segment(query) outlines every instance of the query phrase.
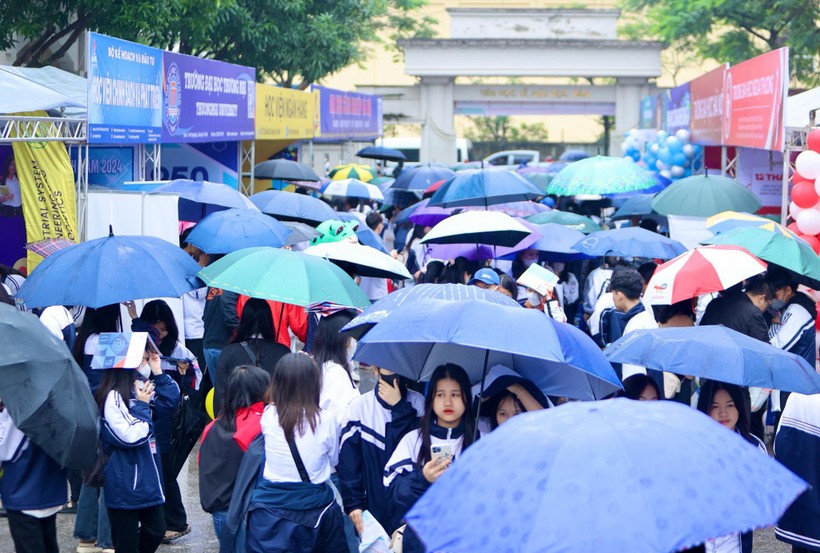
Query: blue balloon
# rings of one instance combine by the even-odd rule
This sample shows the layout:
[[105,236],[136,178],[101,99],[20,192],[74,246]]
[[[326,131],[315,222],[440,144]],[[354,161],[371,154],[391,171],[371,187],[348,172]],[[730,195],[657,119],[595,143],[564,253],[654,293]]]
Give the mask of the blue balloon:
[[635,162],[639,161],[641,157],[641,154],[639,150],[635,149],[630,151],[630,155]]
[[666,147],[670,149],[671,151],[676,152],[682,151],[683,143],[675,136],[670,136],[665,140]]
[[667,165],[672,165],[673,155],[673,151],[672,153],[668,147],[664,147],[660,149],[658,155],[658,159]]
[[687,161],[685,154],[681,152],[672,154],[672,165],[677,166],[684,166]]

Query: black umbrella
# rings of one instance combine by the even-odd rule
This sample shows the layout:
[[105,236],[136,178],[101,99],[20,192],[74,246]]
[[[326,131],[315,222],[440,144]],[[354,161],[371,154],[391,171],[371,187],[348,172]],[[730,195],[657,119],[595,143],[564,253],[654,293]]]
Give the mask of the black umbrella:
[[309,167],[303,164],[294,161],[282,159],[275,159],[262,162],[256,165],[254,169],[254,177],[258,179],[270,179],[288,181],[318,181],[322,179]]
[[205,427],[211,421],[205,410],[204,398],[208,391],[204,387],[197,391],[184,391],[179,405],[172,418],[172,436],[169,457],[170,473],[174,478],[179,474]]
[[0,342],[3,346],[3,353],[0,357],[0,395],[14,422],[31,440],[64,467],[86,470],[92,467],[96,459],[99,415],[97,406],[91,394],[86,377],[71,355],[64,342],[50,333],[34,315],[22,312],[0,303]]
[[402,162],[407,161],[406,156],[399,150],[378,146],[369,146],[359,150],[355,155],[362,158]]

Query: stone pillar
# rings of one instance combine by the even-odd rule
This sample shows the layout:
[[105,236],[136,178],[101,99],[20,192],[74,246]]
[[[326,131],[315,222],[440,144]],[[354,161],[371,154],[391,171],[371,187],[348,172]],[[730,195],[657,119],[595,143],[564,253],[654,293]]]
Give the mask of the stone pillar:
[[456,138],[454,126],[454,77],[422,77],[420,85],[420,109],[422,121],[420,158],[420,162],[441,162],[451,164],[457,163],[456,150]]
[[624,135],[632,128],[639,128],[640,118],[640,102],[642,97],[648,96],[651,92],[647,80],[643,78],[618,78],[616,85],[615,128],[610,137],[610,155],[616,157],[622,156],[621,145],[624,139]]

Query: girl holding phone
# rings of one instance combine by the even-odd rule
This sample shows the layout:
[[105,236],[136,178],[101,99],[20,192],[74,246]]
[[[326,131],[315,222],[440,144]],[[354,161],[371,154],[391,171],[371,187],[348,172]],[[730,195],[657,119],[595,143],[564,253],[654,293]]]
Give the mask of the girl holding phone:
[[[421,427],[404,436],[386,465],[384,483],[389,498],[393,503],[398,518],[403,517],[418,499],[449,467],[462,451],[472,444],[475,431],[475,421],[471,410],[467,408],[472,397],[469,379],[463,368],[449,363],[436,368],[430,380]],[[411,528],[404,532],[403,549],[405,553],[424,552],[424,546]]]

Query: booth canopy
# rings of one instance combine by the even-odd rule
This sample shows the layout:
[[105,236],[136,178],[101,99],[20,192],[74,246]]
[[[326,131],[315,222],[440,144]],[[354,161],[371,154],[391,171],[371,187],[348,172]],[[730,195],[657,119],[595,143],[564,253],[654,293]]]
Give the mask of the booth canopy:
[[809,125],[809,112],[815,109],[820,110],[820,87],[786,98],[786,116],[785,127],[805,127]]
[[84,115],[86,106],[86,86],[84,78],[53,67],[47,67],[38,69],[7,66],[0,66],[0,113],[5,114],[43,110],[66,108],[66,115]]

